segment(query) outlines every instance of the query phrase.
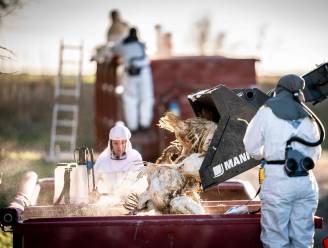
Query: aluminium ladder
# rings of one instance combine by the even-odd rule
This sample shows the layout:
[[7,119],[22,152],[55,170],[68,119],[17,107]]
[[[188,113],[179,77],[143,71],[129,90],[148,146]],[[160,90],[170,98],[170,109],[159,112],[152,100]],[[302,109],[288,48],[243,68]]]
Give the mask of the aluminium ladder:
[[[82,71],[83,49],[82,43],[79,45],[68,45],[61,41],[60,44],[59,61],[58,74],[55,81],[55,99],[52,118],[52,122],[50,142],[49,159],[53,161],[59,161],[63,159],[71,158],[74,150],[76,146],[76,142],[78,122],[80,91],[82,79]],[[70,75],[66,74],[65,68],[69,66],[73,66],[76,72],[69,71]],[[66,58],[69,53],[75,53],[70,55],[75,59],[68,59]]]

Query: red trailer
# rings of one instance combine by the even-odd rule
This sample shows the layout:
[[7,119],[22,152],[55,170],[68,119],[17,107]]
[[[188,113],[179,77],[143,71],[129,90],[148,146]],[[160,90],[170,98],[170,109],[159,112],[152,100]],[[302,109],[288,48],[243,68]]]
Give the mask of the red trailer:
[[[173,215],[151,216],[125,216],[103,217],[77,217],[49,219],[51,218],[33,219],[17,224],[14,230],[14,248],[21,247],[27,248],[60,247],[62,248],[81,247],[153,247],[161,248],[174,247],[193,247],[198,248],[207,247],[237,248],[235,247],[252,248],[262,247],[260,239],[260,215],[224,215],[215,213],[207,215]],[[321,225],[321,220],[318,220],[316,226]],[[218,202],[214,204],[222,204]]]
[[[261,202],[249,200],[252,193],[247,183],[240,181],[230,181],[222,183],[217,186],[203,192],[201,196],[203,200],[202,204],[208,214],[201,215],[166,215],[144,216],[131,215],[123,216],[105,216],[104,212],[97,211],[97,206],[91,205],[52,205],[52,197],[48,197],[53,193],[53,179],[43,179],[36,182],[36,176],[32,173],[28,173],[23,179],[17,195],[10,208],[0,209],[0,222],[3,229],[13,231],[13,248],[23,248],[87,247],[171,247],[218,247],[231,248],[240,247],[251,248],[262,247],[260,239],[260,214],[223,214],[226,210],[233,206],[247,204],[250,211],[258,210]],[[316,228],[322,228],[322,218],[314,218]],[[37,199],[32,207],[33,198]],[[80,217],[88,212],[89,216]]]

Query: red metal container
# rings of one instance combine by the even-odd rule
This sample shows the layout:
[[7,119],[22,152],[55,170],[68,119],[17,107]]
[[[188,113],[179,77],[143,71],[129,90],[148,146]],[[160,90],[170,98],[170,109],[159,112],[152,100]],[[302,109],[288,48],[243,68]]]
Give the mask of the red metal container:
[[14,237],[14,247],[34,247],[32,248],[45,247],[49,248],[56,247],[81,247],[95,247],[99,248],[104,247],[172,247],[228,247],[233,248],[240,247],[251,248],[262,247],[259,237],[260,235],[260,216],[256,215],[236,215],[232,216],[222,215],[166,215],[162,216],[130,216],[79,218],[45,219],[29,220],[22,224],[17,224]]
[[[148,216],[127,216],[93,217],[50,218],[32,219],[16,225],[14,229],[14,248],[65,247],[84,247],[88,248],[93,247],[154,247],[158,248],[163,247],[212,247],[233,248],[237,247],[250,248],[262,247],[260,239],[260,214],[224,215],[215,213],[215,211],[221,211],[226,209],[231,204],[243,203],[242,202],[230,201],[228,202],[213,202],[205,203],[207,209],[212,209],[212,214],[206,215],[170,215]],[[322,226],[322,219],[318,217],[315,221],[316,227]],[[252,209],[258,208],[259,205],[253,204],[249,207]]]

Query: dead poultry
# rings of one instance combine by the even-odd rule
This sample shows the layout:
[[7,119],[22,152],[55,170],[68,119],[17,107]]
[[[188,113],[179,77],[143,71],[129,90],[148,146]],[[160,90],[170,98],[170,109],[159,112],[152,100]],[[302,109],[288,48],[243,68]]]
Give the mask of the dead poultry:
[[143,175],[147,175],[148,187],[145,193],[129,195],[124,207],[134,212],[145,210],[154,209],[159,212],[164,213],[189,214],[203,214],[204,210],[201,205],[199,196],[200,186],[199,170],[204,158],[204,156],[209,146],[217,126],[214,122],[201,118],[191,118],[184,121],[180,119],[169,111],[165,116],[160,119],[159,126],[175,134],[176,139],[164,150],[161,156],[157,159],[155,164],[148,163],[144,170]]
[[199,170],[216,128],[216,123],[200,118],[192,118],[182,121],[172,113],[168,113],[160,119],[159,126],[175,133],[176,139],[164,151],[160,158],[153,164],[148,162],[141,175],[147,175],[148,187],[144,193],[140,194],[132,194],[128,196],[124,206],[133,212],[154,209],[158,212],[163,213],[186,214],[203,214],[204,210],[200,203],[200,198],[198,193],[200,190],[200,183]]
[[[200,180],[198,172],[203,159],[200,154],[193,154],[189,156],[179,164],[157,164],[147,163],[147,165],[139,175],[139,177],[146,175],[148,183],[148,187],[146,191],[141,194],[133,194],[129,195],[125,203],[125,207],[133,212],[136,212],[140,210],[149,210],[154,209],[158,212],[163,213],[169,213],[200,214],[205,213],[199,202],[199,197],[198,193],[200,189]],[[183,208],[187,212],[181,212]]]
[[175,164],[181,162],[184,158],[193,153],[205,154],[209,146],[215,131],[217,127],[216,123],[199,117],[190,118],[184,121],[180,119],[171,112],[167,112],[166,115],[159,120],[159,127],[167,130],[174,133],[176,138],[163,152],[161,156],[157,159],[156,164],[167,163],[171,164]]

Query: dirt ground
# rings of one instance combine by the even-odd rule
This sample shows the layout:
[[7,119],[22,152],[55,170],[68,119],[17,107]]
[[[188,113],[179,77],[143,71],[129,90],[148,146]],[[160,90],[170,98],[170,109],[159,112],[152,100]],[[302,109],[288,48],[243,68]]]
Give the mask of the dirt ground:
[[[324,151],[320,159],[317,163],[314,169],[314,173],[318,183],[319,187],[319,203],[316,215],[324,218],[324,228],[320,230],[318,229],[316,230],[315,239],[315,246],[313,246],[317,248],[323,247],[322,242],[323,238],[328,236],[328,151]],[[258,168],[256,167],[240,175],[236,178],[244,180],[251,182],[255,189],[258,190]]]

